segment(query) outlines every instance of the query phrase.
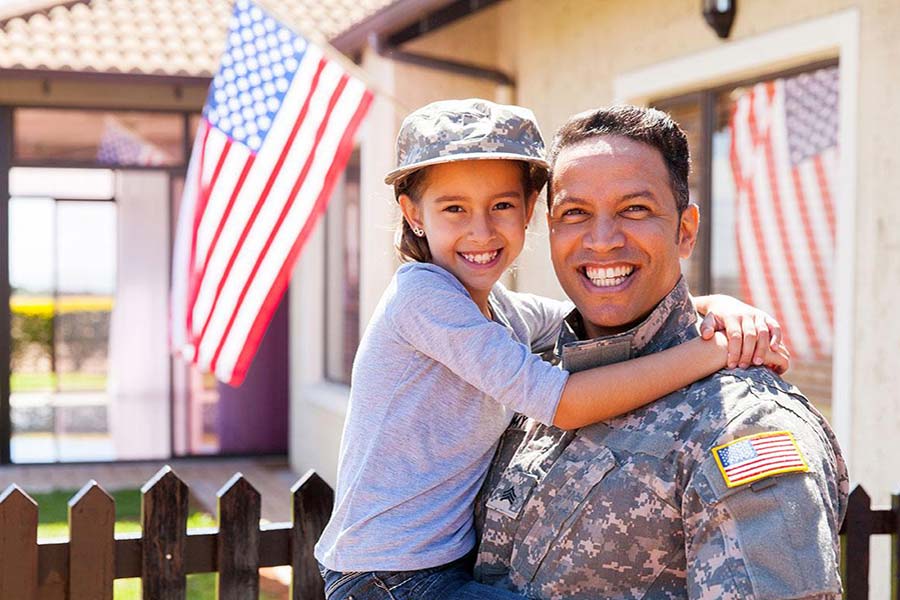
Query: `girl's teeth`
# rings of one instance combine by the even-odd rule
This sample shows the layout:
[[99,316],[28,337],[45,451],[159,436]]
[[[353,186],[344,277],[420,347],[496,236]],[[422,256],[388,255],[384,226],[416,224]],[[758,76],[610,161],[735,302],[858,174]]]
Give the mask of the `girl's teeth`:
[[479,264],[486,264],[490,262],[496,258],[499,253],[499,250],[491,252],[473,254],[463,253],[460,254],[469,262]]

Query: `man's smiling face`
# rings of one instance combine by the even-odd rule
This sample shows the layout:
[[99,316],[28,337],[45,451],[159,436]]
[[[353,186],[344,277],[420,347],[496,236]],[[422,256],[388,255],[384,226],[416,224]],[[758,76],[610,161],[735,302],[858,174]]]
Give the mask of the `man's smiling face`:
[[548,215],[552,261],[560,283],[583,317],[587,335],[594,337],[624,331],[646,317],[677,283],[681,273],[679,259],[689,257],[695,241],[699,219],[696,206],[690,205],[679,216],[667,168],[660,152],[651,146],[622,136],[602,134],[562,148],[554,164],[552,178],[552,203]]

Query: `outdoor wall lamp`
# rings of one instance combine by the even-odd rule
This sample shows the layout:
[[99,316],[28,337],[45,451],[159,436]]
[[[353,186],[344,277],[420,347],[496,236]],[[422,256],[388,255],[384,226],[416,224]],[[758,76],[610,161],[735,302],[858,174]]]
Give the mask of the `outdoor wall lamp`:
[[724,39],[728,38],[735,17],[737,0],[702,0],[703,11],[703,15],[706,21],[713,30],[717,33],[718,37]]

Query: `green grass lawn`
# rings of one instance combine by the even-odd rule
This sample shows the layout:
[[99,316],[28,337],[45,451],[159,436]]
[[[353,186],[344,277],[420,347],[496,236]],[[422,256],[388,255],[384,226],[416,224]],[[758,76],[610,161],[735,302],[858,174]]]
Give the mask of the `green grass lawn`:
[[106,390],[107,378],[105,374],[74,372],[54,373],[41,373],[13,372],[10,376],[10,386],[12,392],[25,392],[54,391],[59,383],[59,389],[65,391]]
[[[49,492],[30,495],[38,503],[39,511],[38,538],[43,541],[68,537],[68,500],[76,494],[77,490]],[[139,490],[130,489],[110,493],[116,502],[116,515],[115,534],[141,533],[140,515],[141,495]],[[215,600],[215,573],[202,573],[187,575],[187,597],[191,600]],[[113,597],[117,600],[141,600],[141,583],[139,578],[115,580]],[[187,525],[188,529],[216,527],[216,522],[213,516],[191,505]],[[277,600],[278,597],[263,592],[259,595],[261,600]]]

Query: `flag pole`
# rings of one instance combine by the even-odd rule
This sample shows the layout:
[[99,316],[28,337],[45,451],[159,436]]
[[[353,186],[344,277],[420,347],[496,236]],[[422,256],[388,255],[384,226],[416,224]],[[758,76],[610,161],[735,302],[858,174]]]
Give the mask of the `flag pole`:
[[268,11],[281,22],[293,29],[298,33],[321,48],[328,58],[340,64],[346,71],[362,81],[374,92],[388,100],[405,113],[409,113],[413,110],[394,95],[388,92],[381,86],[371,80],[371,76],[363,69],[348,57],[333,47],[325,37],[318,31],[301,26],[274,6],[270,0],[256,0],[264,9]]

